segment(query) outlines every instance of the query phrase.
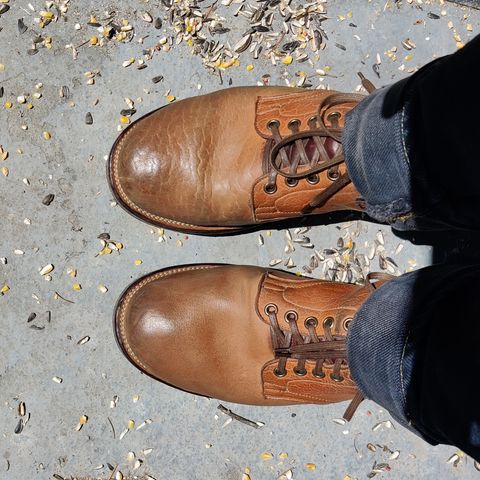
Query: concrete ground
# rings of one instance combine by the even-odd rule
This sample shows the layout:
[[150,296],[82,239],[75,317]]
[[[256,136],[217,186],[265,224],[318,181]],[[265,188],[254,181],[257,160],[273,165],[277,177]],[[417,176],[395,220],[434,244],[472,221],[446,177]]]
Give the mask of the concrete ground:
[[[125,96],[135,100],[136,117],[167,103],[167,94],[180,99],[232,85],[255,85],[265,73],[271,75],[271,84],[299,81],[299,70],[313,76],[310,83],[347,91],[358,90],[360,70],[378,86],[398,80],[435,57],[451,52],[479,32],[480,12],[438,1],[326,1],[327,20],[321,23],[328,37],[325,49],[310,64],[272,65],[268,59],[253,60],[248,52],[240,56],[240,64],[223,71],[223,86],[184,42],[154,56],[143,69],[121,66],[172,33],[167,19],[159,30],[140,16],[146,11],[163,19],[165,8],[160,1],[57,1],[67,15],[41,28],[35,21],[43,10],[56,12],[54,3],[35,0],[0,1],[11,8],[0,16],[0,143],[2,151],[0,182],[0,289],[0,479],[134,478],[177,479],[241,479],[248,467],[251,480],[284,478],[303,479],[371,479],[374,462],[380,463],[378,477],[393,479],[471,479],[479,477],[473,461],[452,447],[432,447],[394,423],[383,409],[371,402],[363,403],[350,425],[334,422],[343,414],[344,405],[267,408],[226,405],[237,413],[266,425],[258,430],[232,420],[216,409],[220,402],[186,394],[142,376],[117,350],[110,321],[116,299],[129,283],[145,273],[171,265],[198,262],[221,262],[266,265],[274,258],[286,259],[284,231],[262,232],[263,246],[258,233],[233,237],[205,238],[158,231],[130,216],[114,203],[105,178],[105,158],[117,135],[121,109],[126,109]],[[355,238],[359,251],[367,253],[381,229],[387,252],[403,272],[432,262],[432,249],[397,237],[387,228],[363,221],[314,227],[308,234],[318,250],[336,247],[338,237]],[[86,24],[92,14],[103,21],[106,11],[115,11],[115,21],[128,20],[136,32],[132,42],[79,46],[76,60],[67,44],[78,46],[98,33]],[[220,7],[224,27],[231,28],[221,39],[235,44],[249,25],[245,18],[232,15],[238,4]],[[118,252],[100,256],[100,233],[107,233],[124,247]],[[311,250],[297,247],[291,255],[297,272],[309,259]],[[45,47],[32,56],[32,38],[42,34]],[[38,270],[51,264],[55,269],[42,277]],[[87,111],[92,113],[93,125],[85,124]],[[379,61],[379,79],[371,67]],[[164,80],[154,84],[151,78],[161,75]],[[56,196],[47,207],[48,194]]]

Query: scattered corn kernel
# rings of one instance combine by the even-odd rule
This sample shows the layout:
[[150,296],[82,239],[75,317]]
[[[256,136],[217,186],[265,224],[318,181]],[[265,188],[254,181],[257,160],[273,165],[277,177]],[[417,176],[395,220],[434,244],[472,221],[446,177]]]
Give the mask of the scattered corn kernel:
[[9,171],[8,167],[5,167],[5,166],[1,168],[1,170],[2,174],[6,177],[8,177],[9,173]]
[[142,260],[138,259],[134,261],[134,264],[137,266],[141,265],[143,263]]
[[252,71],[254,69],[254,65],[250,64],[248,66],[247,64],[246,70],[248,71]]
[[286,65],[290,65],[293,61],[293,57],[291,55],[287,55],[282,59],[282,63]]
[[316,465],[312,463],[307,463],[306,465],[306,469],[310,471],[312,471],[316,469]]
[[272,459],[273,458],[273,454],[269,452],[265,452],[260,455],[260,457],[261,459],[267,461]]
[[130,119],[129,118],[125,116],[121,116],[120,119],[120,123],[123,124],[128,124],[130,123]]
[[172,102],[177,98],[173,95],[168,95],[166,98],[168,102]]
[[43,138],[46,140],[50,140],[51,138],[52,137],[50,132],[46,131],[44,131],[43,134]]
[[12,102],[8,101],[6,102],[5,103],[5,108],[7,109],[11,109],[13,105]]
[[2,295],[6,293],[10,290],[9,286],[5,284],[0,290],[0,294],[2,294]]
[[41,11],[40,14],[40,16],[44,18],[49,20],[53,19],[54,15],[53,12],[47,11]]
[[94,36],[93,35],[90,39],[90,45],[94,45],[93,46],[98,44],[98,37]]
[[127,426],[129,430],[130,430],[134,429],[135,425],[135,421],[133,420],[129,420]]
[[82,288],[81,284],[77,283],[74,283],[72,287],[74,291],[78,291],[82,290]]

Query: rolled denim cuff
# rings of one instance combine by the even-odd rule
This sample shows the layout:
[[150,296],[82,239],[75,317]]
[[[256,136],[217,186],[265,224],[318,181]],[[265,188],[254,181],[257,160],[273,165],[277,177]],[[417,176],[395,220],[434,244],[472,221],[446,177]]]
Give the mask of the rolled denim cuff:
[[412,299],[416,278],[415,272],[392,280],[373,292],[356,314],[350,326],[347,341],[347,355],[352,376],[363,395],[387,409],[396,421],[431,444],[438,444],[415,427],[412,423],[407,411],[406,393],[411,380],[413,367],[411,361],[404,362],[405,352],[407,347],[409,327],[409,299]]
[[409,102],[392,106],[392,100],[397,103],[407,80],[382,88],[368,96],[347,114],[342,141],[347,169],[354,184],[367,203],[367,213],[373,218],[384,223],[393,223],[400,217],[408,216],[412,211],[412,187],[411,170],[406,142],[406,118]]

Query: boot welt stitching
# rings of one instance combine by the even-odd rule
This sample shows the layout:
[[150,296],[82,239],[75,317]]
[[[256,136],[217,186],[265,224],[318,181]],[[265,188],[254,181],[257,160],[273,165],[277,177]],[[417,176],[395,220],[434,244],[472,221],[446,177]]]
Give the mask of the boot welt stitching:
[[148,371],[148,367],[135,355],[128,341],[125,331],[125,324],[126,308],[133,297],[139,290],[149,283],[160,278],[169,276],[178,273],[193,270],[204,270],[213,268],[217,268],[215,266],[207,265],[203,265],[199,266],[192,266],[167,270],[149,276],[137,284],[132,288],[128,290],[127,294],[121,299],[120,313],[118,319],[118,332],[123,346],[132,360],[143,370]]

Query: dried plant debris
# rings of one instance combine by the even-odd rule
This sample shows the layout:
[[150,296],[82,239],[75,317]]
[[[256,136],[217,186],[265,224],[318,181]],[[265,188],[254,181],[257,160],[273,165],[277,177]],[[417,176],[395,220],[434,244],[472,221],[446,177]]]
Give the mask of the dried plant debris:
[[228,416],[232,419],[244,424],[252,427],[256,429],[262,428],[265,424],[263,422],[253,421],[239,415],[231,411],[231,410],[220,404],[217,408],[223,413]]
[[[397,245],[395,249],[385,245],[385,238],[382,231],[377,231],[373,240],[365,241],[361,240],[365,235],[364,227],[361,222],[356,221],[342,224],[338,227],[340,235],[337,239],[335,247],[317,248],[309,233],[311,227],[301,227],[285,231],[284,240],[283,256],[272,257],[269,263],[270,267],[282,266],[292,270],[298,266],[302,270],[297,274],[304,274],[332,281],[363,284],[371,271],[383,271],[395,276],[403,273],[393,256],[402,250],[403,244]],[[302,257],[301,263],[295,258]],[[378,266],[374,263],[377,258]]]

